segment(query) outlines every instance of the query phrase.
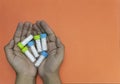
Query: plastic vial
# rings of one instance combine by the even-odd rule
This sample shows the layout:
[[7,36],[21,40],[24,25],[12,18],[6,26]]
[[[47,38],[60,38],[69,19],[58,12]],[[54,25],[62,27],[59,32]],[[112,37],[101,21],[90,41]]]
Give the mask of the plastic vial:
[[19,43],[17,44],[20,49],[22,49],[27,43],[33,39],[33,35],[30,35],[21,42],[17,42]]
[[30,41],[27,45],[29,46],[32,52],[35,57],[39,57],[39,55],[36,49],[34,43],[35,45],[34,41]]
[[45,32],[44,34],[40,34],[41,39],[42,49],[43,51],[47,51],[47,34]]
[[36,43],[37,51],[40,53],[42,50],[40,39],[40,35],[36,35],[35,34],[34,39]]
[[42,62],[48,55],[48,53],[44,51],[42,52],[41,53],[41,54],[37,61],[35,62],[35,66],[38,67],[39,67]]
[[35,62],[36,58],[32,55],[26,46],[22,49],[22,52],[29,58],[31,62]]

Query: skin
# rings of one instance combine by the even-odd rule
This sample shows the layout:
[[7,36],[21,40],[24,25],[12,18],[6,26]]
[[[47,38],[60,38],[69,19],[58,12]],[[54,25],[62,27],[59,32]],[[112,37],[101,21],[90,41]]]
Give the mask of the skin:
[[[30,22],[20,23],[18,24],[17,29],[12,40],[5,46],[5,51],[8,61],[14,69],[16,72],[16,84],[35,84],[35,79],[37,74],[37,70],[38,70],[38,72],[43,81],[44,84],[61,84],[61,82],[59,74],[59,68],[63,60],[64,54],[64,46],[59,39],[50,28],[45,21],[37,21],[33,26]],[[49,55],[48,56],[41,64],[37,69],[36,66],[35,68],[34,63],[30,62],[28,58],[22,53],[21,52],[19,48],[18,49],[17,44],[20,40],[21,42],[26,37],[31,34],[36,35],[41,33],[47,33],[48,52]]]
[[57,37],[56,36],[49,26],[47,24],[45,21],[37,21],[35,25],[33,25],[34,30],[38,32],[36,32],[37,34],[42,33],[47,33],[48,36],[47,37],[48,53],[49,54],[48,58],[44,60],[40,66],[39,65],[38,69],[39,74],[43,80],[44,84],[61,84],[61,81],[59,75],[59,68],[63,60],[64,54],[64,46],[61,42],[59,38]]
[[17,44],[20,40],[21,41],[27,36],[31,33],[32,28],[32,24],[28,22],[23,23],[25,24],[21,23],[19,23],[17,27],[17,29],[12,40],[5,46],[5,51],[8,61],[15,71],[16,73],[16,84],[35,84],[35,77],[37,72],[37,68],[35,67],[33,63],[31,63],[27,57],[22,53],[21,52],[19,48],[18,49]]

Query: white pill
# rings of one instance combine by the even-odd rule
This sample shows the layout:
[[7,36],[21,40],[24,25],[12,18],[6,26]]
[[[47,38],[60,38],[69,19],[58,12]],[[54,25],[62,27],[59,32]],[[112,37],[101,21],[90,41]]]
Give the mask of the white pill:
[[35,62],[35,66],[37,67],[41,66],[40,65],[43,61],[48,55],[48,53],[44,51],[42,52],[41,53],[41,54],[37,61]]
[[47,51],[47,34],[43,33],[45,34],[40,34],[41,39],[42,49],[43,51]]
[[24,47],[22,50],[23,53],[28,57],[31,62],[35,62],[36,58],[31,54],[27,47]]
[[28,45],[30,48],[32,52],[35,57],[39,57],[39,55],[34,45],[34,41],[30,41],[28,44]]
[[40,53],[42,50],[40,39],[40,35],[36,35],[35,34],[34,39],[36,43],[37,51]]

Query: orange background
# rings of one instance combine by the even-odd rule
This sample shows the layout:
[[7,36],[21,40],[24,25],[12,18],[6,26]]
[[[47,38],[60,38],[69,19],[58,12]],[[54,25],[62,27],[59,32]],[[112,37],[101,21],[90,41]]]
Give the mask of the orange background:
[[[14,71],[9,64],[6,59],[3,48],[5,44],[9,43],[8,42],[12,37],[18,23],[19,22],[32,21],[30,22],[35,23],[36,20],[40,20],[42,19],[48,22],[48,23],[52,28],[56,34],[56,35],[60,37],[62,41],[65,45],[66,49],[64,60],[60,70],[60,75],[63,83],[73,83],[94,82],[120,82],[120,40],[119,34],[120,22],[120,0],[0,0],[0,84],[14,84],[16,75]],[[42,83],[41,79],[37,76],[37,84],[41,84]]]

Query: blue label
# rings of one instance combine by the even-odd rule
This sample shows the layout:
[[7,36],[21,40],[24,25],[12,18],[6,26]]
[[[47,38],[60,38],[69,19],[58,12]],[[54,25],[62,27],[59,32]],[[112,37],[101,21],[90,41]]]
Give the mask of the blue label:
[[44,51],[40,53],[42,54],[41,55],[45,56],[46,58],[48,55],[48,53]]
[[41,34],[40,35],[41,38],[46,38],[47,36],[47,34],[45,33]]
[[27,44],[30,48],[30,46],[34,45],[34,41],[31,41]]

